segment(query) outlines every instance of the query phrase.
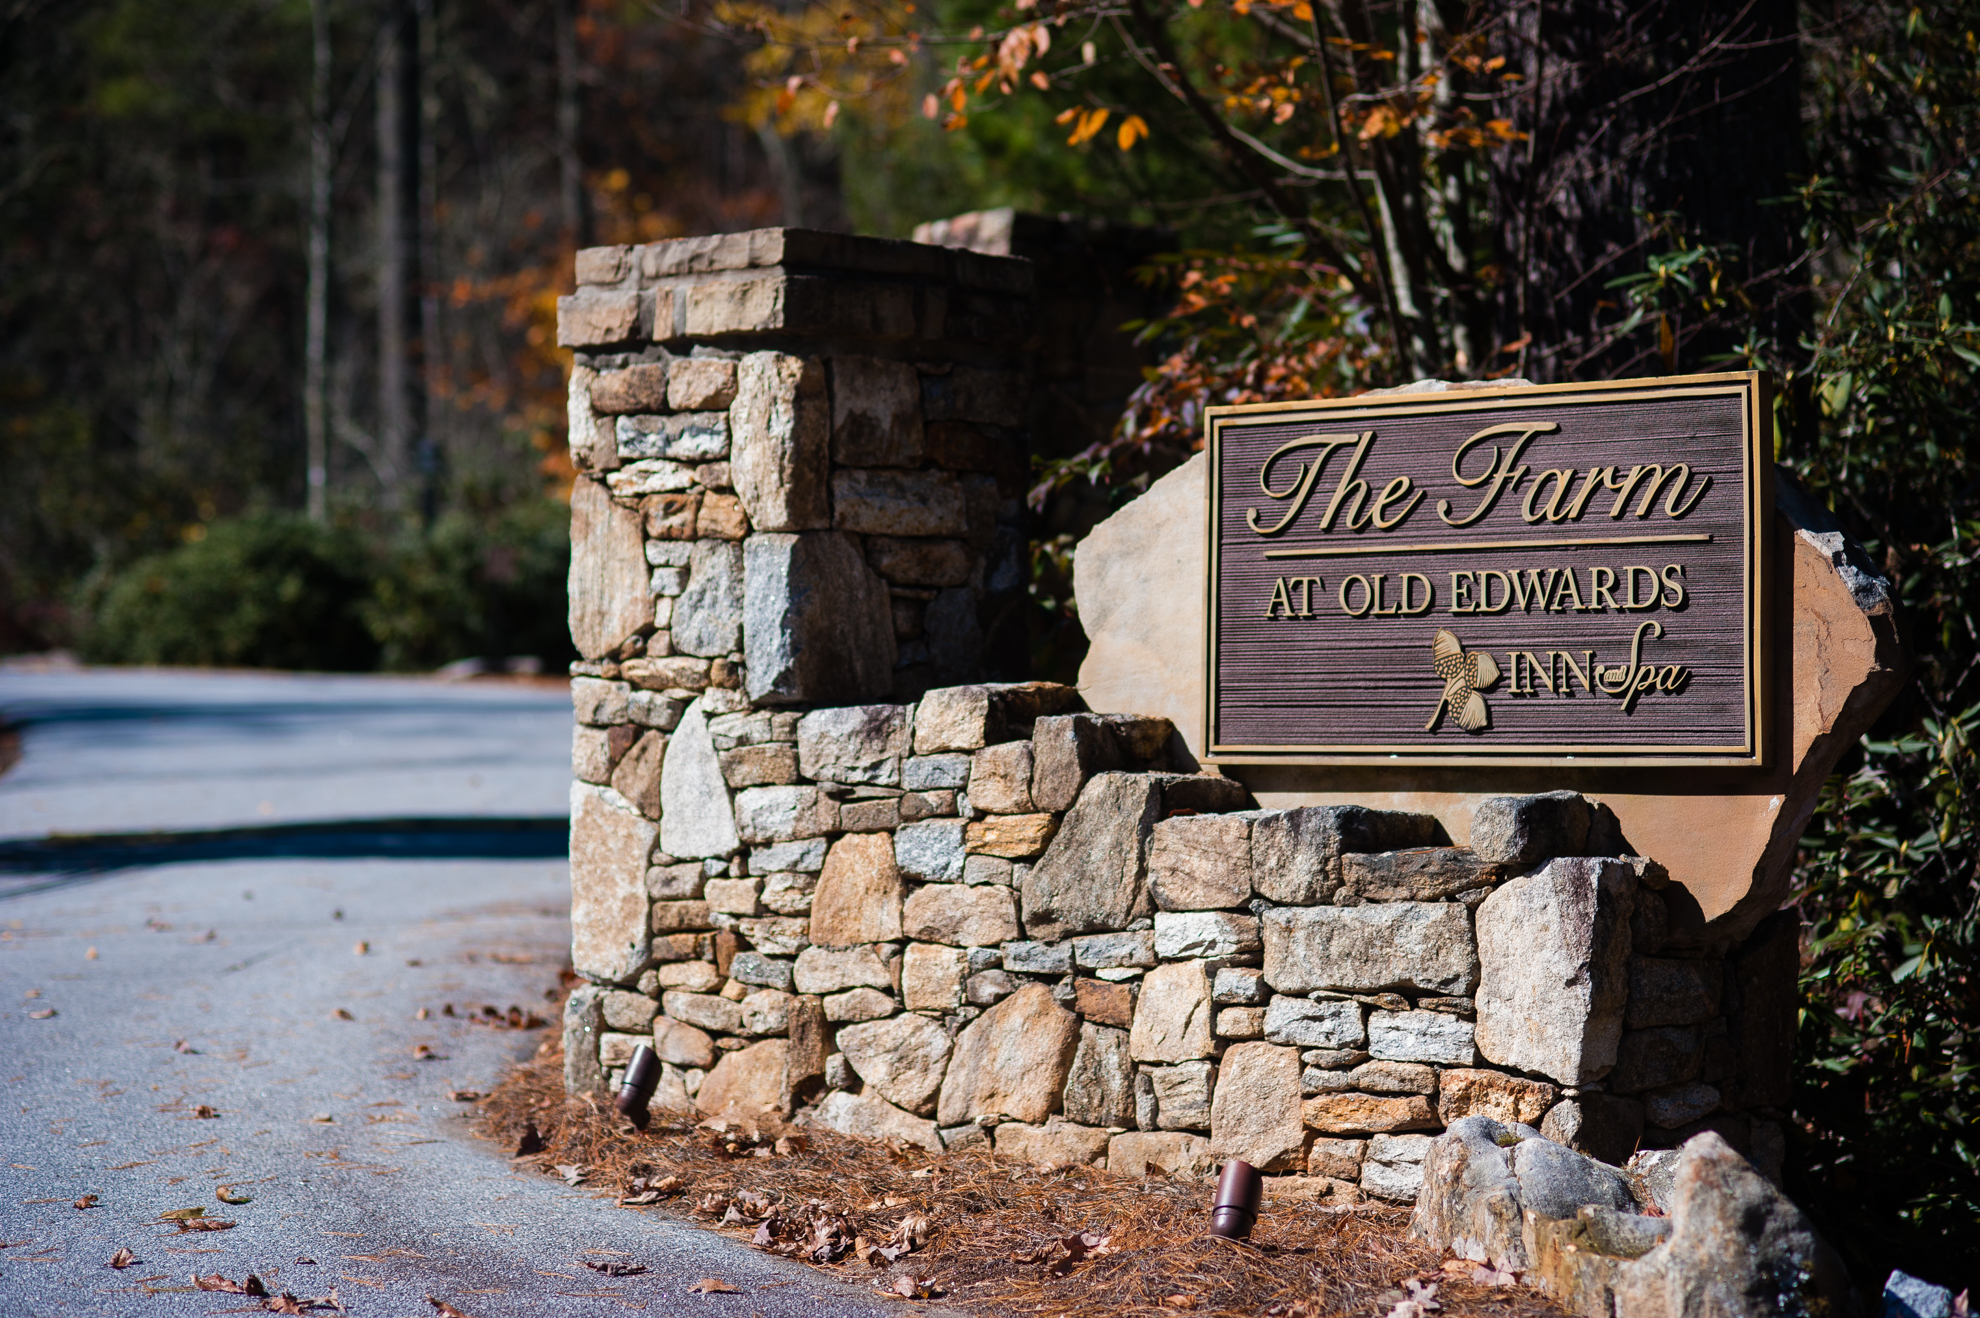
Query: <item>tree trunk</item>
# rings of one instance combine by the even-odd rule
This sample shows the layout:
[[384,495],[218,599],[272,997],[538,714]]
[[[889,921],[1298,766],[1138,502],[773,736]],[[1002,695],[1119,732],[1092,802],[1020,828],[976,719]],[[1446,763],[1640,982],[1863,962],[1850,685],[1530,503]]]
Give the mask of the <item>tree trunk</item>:
[[306,439],[306,514],[319,523],[327,519],[327,484],[326,352],[331,184],[330,105],[331,49],[327,0],[311,0],[313,72],[312,76],[310,134],[310,195],[308,221],[304,404]]
[[410,209],[416,193],[414,119],[409,103],[416,95],[417,38],[404,0],[385,0],[375,93],[377,153],[376,206],[377,239],[378,465],[386,507],[402,507],[414,436],[409,327],[409,297],[413,259]]

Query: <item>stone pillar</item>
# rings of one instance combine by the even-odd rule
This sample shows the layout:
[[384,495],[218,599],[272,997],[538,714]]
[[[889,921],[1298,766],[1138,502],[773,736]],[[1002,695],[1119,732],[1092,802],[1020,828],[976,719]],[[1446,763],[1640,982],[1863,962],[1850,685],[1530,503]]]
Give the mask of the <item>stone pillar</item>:
[[736,689],[754,707],[913,699],[927,687],[1018,674],[1025,661],[1023,505],[1031,383],[1032,266],[1025,261],[912,243],[785,228],[579,252],[576,293],[559,301],[559,343],[576,351],[569,398],[570,446],[576,468],[570,625],[589,676],[634,659],[666,677],[662,690]]

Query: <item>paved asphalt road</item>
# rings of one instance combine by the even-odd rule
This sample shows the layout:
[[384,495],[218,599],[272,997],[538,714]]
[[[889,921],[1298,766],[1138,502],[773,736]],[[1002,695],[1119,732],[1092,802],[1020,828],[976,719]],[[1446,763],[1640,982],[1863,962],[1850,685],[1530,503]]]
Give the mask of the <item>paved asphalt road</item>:
[[[545,1035],[467,1024],[484,1005],[546,1015],[568,947],[566,868],[535,832],[447,832],[418,860],[396,859],[391,820],[420,816],[538,819],[564,813],[569,712],[560,690],[395,680],[128,672],[34,674],[0,670],[0,711],[23,730],[24,759],[0,781],[0,924],[0,1316],[82,1314],[182,1315],[240,1311],[249,1300],[190,1290],[188,1274],[257,1275],[303,1297],[336,1292],[360,1318],[415,1318],[433,1294],[476,1318],[531,1314],[851,1315],[917,1311],[720,1237],[603,1202],[508,1164],[504,1151],[474,1138],[452,1088],[484,1089]],[[173,853],[110,847],[46,853],[40,833],[175,828],[183,811],[191,828],[232,830]],[[157,1214],[194,1205],[239,1224],[231,1231],[179,1234]],[[612,1280],[581,1266],[582,1257],[636,1259],[649,1273]],[[351,815],[372,822],[350,834],[296,827]],[[740,1294],[689,1294],[703,1276],[726,1279]],[[120,1272],[106,1262],[122,1246],[140,1261]],[[232,1208],[215,1199],[224,1185],[253,1200]],[[99,872],[67,872],[80,857]]]

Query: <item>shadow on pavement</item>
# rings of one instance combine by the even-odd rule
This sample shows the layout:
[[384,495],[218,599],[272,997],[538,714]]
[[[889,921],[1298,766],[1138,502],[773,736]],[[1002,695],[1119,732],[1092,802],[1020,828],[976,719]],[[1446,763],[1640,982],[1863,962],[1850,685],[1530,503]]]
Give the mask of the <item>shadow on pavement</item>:
[[[129,869],[182,863],[280,858],[342,860],[562,859],[568,852],[568,820],[562,817],[526,818],[459,817],[382,819],[303,823],[184,832],[78,835],[0,841],[0,896],[20,895],[79,879]],[[40,882],[15,883],[15,876]]]

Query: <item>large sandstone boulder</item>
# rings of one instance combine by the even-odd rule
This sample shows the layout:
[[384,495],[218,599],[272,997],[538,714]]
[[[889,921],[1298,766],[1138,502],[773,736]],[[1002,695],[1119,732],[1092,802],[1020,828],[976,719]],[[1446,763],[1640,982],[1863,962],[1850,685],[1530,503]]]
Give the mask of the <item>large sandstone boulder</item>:
[[1056,1109],[1080,1037],[1080,1018],[1058,1006],[1047,987],[1031,983],[989,1009],[959,1034],[940,1093],[937,1120],[944,1128],[971,1122],[1006,1120],[1040,1124]]
[[[1765,770],[1732,774],[1647,768],[1383,769],[1378,778],[1365,767],[1228,766],[1265,808],[1347,804],[1436,815],[1454,843],[1469,845],[1475,811],[1489,797],[1567,789],[1593,795],[1612,810],[1633,853],[1662,861],[1684,900],[1674,904],[1671,936],[1684,946],[1737,942],[1786,897],[1793,854],[1828,774],[1897,692],[1911,661],[1899,638],[1891,590],[1825,511],[1780,472],[1775,481],[1774,571],[1780,604],[1772,686],[1777,740]],[[1078,684],[1091,710],[1167,715],[1193,752],[1202,751],[1206,460],[1200,453],[1094,529],[1075,551],[1075,585],[1082,624],[1091,642]]]

